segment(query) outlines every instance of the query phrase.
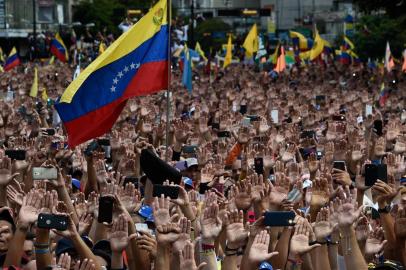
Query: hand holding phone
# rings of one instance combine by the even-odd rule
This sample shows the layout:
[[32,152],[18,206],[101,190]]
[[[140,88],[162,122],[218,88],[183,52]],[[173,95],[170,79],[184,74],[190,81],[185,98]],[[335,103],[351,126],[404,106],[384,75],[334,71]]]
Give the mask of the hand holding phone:
[[56,180],[58,176],[58,172],[56,168],[36,167],[35,166],[32,170],[32,174],[33,180]]
[[153,197],[161,197],[162,193],[164,196],[164,197],[168,197],[172,199],[177,199],[179,194],[179,187],[177,186],[171,186],[165,185],[167,186],[161,185],[154,185],[153,190]]
[[104,222],[109,224],[112,222],[113,212],[113,208],[114,202],[115,200],[113,196],[103,196],[99,198],[98,221],[100,223],[104,223]]
[[48,229],[55,229],[59,231],[64,231],[68,229],[69,220],[67,215],[60,215],[44,213],[40,213],[38,216],[38,220],[37,225],[39,228]]
[[25,160],[26,156],[26,150],[5,150],[5,155],[9,157],[10,159],[15,160]]
[[369,186],[369,187],[374,185],[378,179],[386,183],[387,181],[387,165],[385,164],[365,164],[365,186]]
[[295,212],[291,211],[266,211],[264,215],[264,222],[265,226],[276,227],[294,226],[295,225],[294,220],[295,216]]

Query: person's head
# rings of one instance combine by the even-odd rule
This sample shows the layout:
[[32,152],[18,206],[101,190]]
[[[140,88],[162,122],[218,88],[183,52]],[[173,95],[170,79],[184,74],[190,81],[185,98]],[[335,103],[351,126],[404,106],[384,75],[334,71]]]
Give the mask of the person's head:
[[8,208],[3,208],[1,209],[0,210],[0,253],[5,252],[8,250],[10,240],[13,238],[15,229],[15,224],[13,218],[11,214],[11,210]]

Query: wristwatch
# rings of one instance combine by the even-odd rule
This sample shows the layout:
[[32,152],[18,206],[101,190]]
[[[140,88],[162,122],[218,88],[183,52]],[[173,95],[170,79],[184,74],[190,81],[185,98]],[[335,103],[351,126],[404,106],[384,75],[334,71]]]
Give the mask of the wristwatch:
[[378,209],[378,213],[386,213],[386,214],[390,213],[391,208],[390,205],[386,205],[384,208],[380,208]]

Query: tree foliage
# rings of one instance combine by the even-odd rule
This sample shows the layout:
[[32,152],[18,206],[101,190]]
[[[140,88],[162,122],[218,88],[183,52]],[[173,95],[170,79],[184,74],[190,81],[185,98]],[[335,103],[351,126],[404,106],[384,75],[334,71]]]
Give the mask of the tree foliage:
[[355,0],[354,3],[357,4],[360,9],[364,14],[357,23],[357,30],[353,39],[356,46],[356,50],[358,54],[362,59],[367,60],[369,57],[373,59],[382,59],[385,53],[386,43],[388,41],[390,42],[391,50],[393,54],[396,58],[401,59],[402,53],[405,47],[406,41],[406,33],[404,30],[406,27],[406,0],[387,1],[373,0]]
[[[231,30],[231,26],[226,23],[222,20],[217,18],[208,19],[198,24],[195,30],[195,40],[199,40],[201,45],[204,50],[207,50],[212,47],[214,51],[218,50],[221,46],[227,42],[226,33]],[[224,38],[217,38],[212,34],[216,32],[224,32]]]

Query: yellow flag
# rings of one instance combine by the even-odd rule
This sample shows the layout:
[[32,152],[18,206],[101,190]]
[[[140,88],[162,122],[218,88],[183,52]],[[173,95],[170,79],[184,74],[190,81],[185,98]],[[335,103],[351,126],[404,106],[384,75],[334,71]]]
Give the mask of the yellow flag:
[[248,55],[252,56],[254,52],[257,52],[259,47],[258,34],[257,26],[258,25],[254,24],[251,29],[246,38],[243,44],[243,46],[248,53]]
[[324,41],[320,36],[316,28],[315,33],[314,44],[312,49],[310,51],[310,60],[314,60],[316,58],[323,52],[324,46]]
[[52,55],[49,61],[49,64],[52,65],[53,64],[55,59],[54,55]]
[[0,48],[0,62],[5,62],[3,51],[1,47]]
[[34,70],[34,77],[32,85],[30,92],[29,96],[30,95],[32,97],[37,97],[38,93],[38,74],[37,67],[35,67]]
[[271,62],[274,64],[276,64],[278,59],[278,55],[280,44],[278,43],[277,47],[276,47],[274,52],[270,57]]
[[106,49],[106,44],[103,42],[101,42],[99,46],[99,55],[103,53]]
[[229,65],[231,64],[232,58],[232,42],[231,35],[230,33],[228,40],[227,46],[227,50],[226,55],[224,61],[223,68],[225,68]]
[[48,99],[47,91],[46,88],[43,88],[42,95],[41,93],[42,100],[47,101]]
[[195,50],[206,62],[208,60],[204,53],[204,51],[202,50],[200,45],[198,41],[197,43],[196,41]]

